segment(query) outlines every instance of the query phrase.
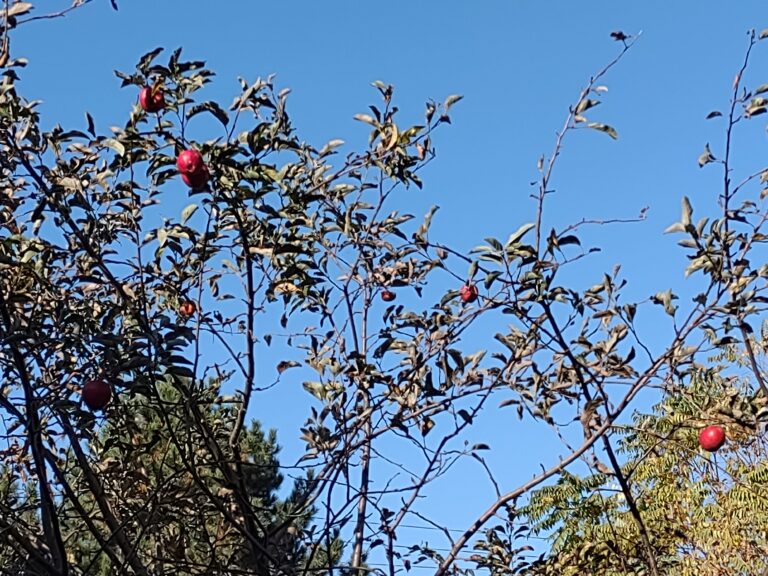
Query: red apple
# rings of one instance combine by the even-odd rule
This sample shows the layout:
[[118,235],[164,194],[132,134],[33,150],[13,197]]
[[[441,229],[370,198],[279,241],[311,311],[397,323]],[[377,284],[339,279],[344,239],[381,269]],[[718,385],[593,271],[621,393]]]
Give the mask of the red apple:
[[140,105],[145,111],[150,113],[157,112],[163,109],[165,105],[164,93],[161,86],[155,86],[153,87],[145,87],[140,91],[139,98]]
[[710,425],[699,432],[699,445],[705,450],[711,452],[716,452],[725,443],[726,437],[724,429],[720,426],[714,425]]
[[396,295],[394,292],[385,289],[381,293],[381,299],[385,302],[390,302],[396,299]]
[[83,387],[81,395],[84,403],[92,410],[101,410],[108,404],[112,396],[112,390],[109,384],[103,380],[97,379],[86,381]]
[[477,287],[473,284],[464,284],[459,291],[460,299],[465,303],[471,303],[477,300],[478,296],[478,292]]
[[199,174],[205,167],[205,166],[201,153],[194,149],[186,149],[179,154],[177,158],[176,165],[179,172],[183,175],[192,175]]
[[201,190],[205,187],[210,177],[207,167],[204,163],[198,172],[188,173],[182,173],[181,176],[183,182],[193,190]]
[[187,300],[182,303],[179,308],[179,314],[184,317],[190,317],[196,313],[197,307],[194,301]]

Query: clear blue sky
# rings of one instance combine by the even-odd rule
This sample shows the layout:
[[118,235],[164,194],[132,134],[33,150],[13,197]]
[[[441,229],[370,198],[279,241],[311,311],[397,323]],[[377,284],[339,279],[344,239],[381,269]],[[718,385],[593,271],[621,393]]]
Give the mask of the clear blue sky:
[[[768,26],[764,2],[672,2],[668,0],[568,2],[505,0],[479,2],[394,0],[387,2],[285,0],[278,2],[187,0],[120,0],[120,12],[112,11],[107,0],[97,0],[64,19],[39,22],[19,30],[14,38],[14,55],[30,58],[30,67],[21,71],[24,95],[45,101],[41,109],[46,125],[84,126],[83,111],[90,110],[100,128],[123,124],[136,94],[134,89],[121,89],[112,69],[131,71],[140,55],[157,46],[184,47],[187,57],[205,60],[218,75],[205,94],[228,105],[238,90],[237,75],[249,80],[275,72],[278,84],[292,88],[289,111],[304,138],[317,144],[342,137],[350,148],[364,146],[367,130],[351,118],[377,99],[369,82],[379,79],[396,85],[396,98],[405,118],[419,121],[425,100],[459,93],[465,96],[452,113],[453,123],[436,136],[438,158],[423,175],[425,188],[408,199],[408,210],[421,215],[434,203],[441,206],[434,225],[434,237],[450,239],[464,250],[492,235],[503,239],[534,215],[529,183],[536,179],[536,159],[552,149],[555,133],[586,79],[617,53],[619,46],[608,36],[613,29],[643,36],[620,66],[604,80],[610,91],[592,116],[617,128],[618,142],[596,132],[575,133],[567,144],[553,184],[558,191],[550,206],[552,223],[561,225],[582,218],[630,218],[649,205],[648,220],[639,224],[590,230],[586,238],[604,249],[585,269],[595,274],[575,280],[589,286],[600,279],[599,273],[620,261],[630,282],[628,294],[640,299],[670,286],[684,290],[682,251],[661,231],[679,217],[681,195],[690,195],[698,214],[712,212],[721,177],[719,170],[699,170],[696,161],[707,141],[717,156],[722,140],[722,120],[704,121],[707,112],[725,106],[746,46],[746,31]],[[498,419],[477,433],[477,441],[489,441],[499,462],[508,462],[503,487],[510,488],[534,474],[539,462],[554,463],[557,444],[512,421],[502,427]],[[298,454],[299,442],[288,430],[303,419],[305,406],[284,392],[253,415],[279,430],[287,460]],[[461,498],[450,497],[452,511],[443,518],[447,526],[463,527],[491,502],[485,485]],[[738,136],[739,168],[758,168],[766,148],[763,116]],[[748,87],[767,82],[768,41],[757,47]],[[64,7],[67,2],[47,0],[43,9]]]

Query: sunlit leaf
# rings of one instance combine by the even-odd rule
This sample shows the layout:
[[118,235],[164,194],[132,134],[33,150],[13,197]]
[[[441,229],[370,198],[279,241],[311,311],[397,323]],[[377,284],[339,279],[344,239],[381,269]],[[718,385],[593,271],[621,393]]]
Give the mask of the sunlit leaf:
[[612,127],[608,125],[600,123],[590,123],[586,125],[589,128],[603,132],[607,134],[614,139],[618,139],[618,134],[616,130]]

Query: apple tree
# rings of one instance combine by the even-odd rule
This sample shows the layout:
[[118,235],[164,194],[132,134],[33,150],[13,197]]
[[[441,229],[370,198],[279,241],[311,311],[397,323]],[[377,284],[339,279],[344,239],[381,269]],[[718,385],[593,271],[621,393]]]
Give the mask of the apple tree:
[[[121,126],[103,134],[90,114],[83,127],[44,129],[35,101],[17,90],[23,61],[6,39],[24,30],[32,3],[8,2],[4,17],[5,52],[0,93],[0,405],[4,423],[0,491],[0,558],[12,573],[61,576],[71,574],[397,574],[417,567],[443,575],[554,573],[573,561],[587,572],[659,575],[686,565],[685,546],[718,553],[705,534],[708,519],[688,519],[688,503],[719,498],[713,513],[747,513],[750,501],[731,489],[731,480],[749,473],[735,459],[754,444],[767,392],[753,329],[762,312],[768,269],[759,258],[768,213],[762,203],[765,167],[736,179],[732,164],[732,136],[768,108],[765,85],[745,73],[760,36],[753,33],[726,112],[723,150],[706,148],[699,165],[723,170],[724,182],[705,218],[694,220],[691,200],[683,199],[681,219],[668,230],[681,236],[696,294],[685,299],[665,285],[649,298],[630,300],[619,266],[597,276],[584,264],[597,249],[582,238],[585,227],[631,221],[562,220],[552,205],[563,142],[584,134],[617,139],[618,130],[594,117],[611,71],[635,43],[623,32],[612,33],[616,55],[578,92],[549,153],[537,164],[533,222],[514,222],[506,239],[487,238],[467,254],[429,230],[438,208],[419,218],[407,212],[411,194],[430,194],[421,169],[436,158],[435,137],[450,121],[458,95],[427,102],[419,124],[402,122],[392,85],[375,81],[376,103],[354,116],[363,129],[362,142],[354,151],[337,139],[309,144],[289,119],[287,91],[269,77],[241,83],[230,105],[202,97],[214,73],[179,51],[152,50],[117,78],[138,99]],[[525,483],[511,487],[495,468],[493,438],[478,442],[484,423],[500,415],[563,440],[563,453],[546,455]],[[305,450],[297,462],[279,462],[276,439],[255,421],[271,388],[290,390],[303,389],[304,423],[281,437],[301,437]],[[485,505],[456,534],[428,502],[472,480],[489,486]],[[706,492],[713,469],[694,455],[698,430],[714,424],[728,431],[729,477]],[[640,393],[655,389],[669,417],[629,418]],[[732,388],[725,372],[743,368],[732,355],[723,369],[712,357],[735,347],[747,354],[741,386]],[[540,562],[531,557],[530,531],[562,536]],[[673,485],[688,495],[678,509],[648,502],[648,495]],[[670,338],[652,346],[637,319],[655,317]],[[413,522],[434,528],[434,539],[412,538],[407,529]],[[656,477],[667,464],[681,471],[665,485]],[[754,555],[763,542],[755,538],[740,548]],[[733,526],[734,542],[746,528]],[[466,462],[477,476],[468,481]]]

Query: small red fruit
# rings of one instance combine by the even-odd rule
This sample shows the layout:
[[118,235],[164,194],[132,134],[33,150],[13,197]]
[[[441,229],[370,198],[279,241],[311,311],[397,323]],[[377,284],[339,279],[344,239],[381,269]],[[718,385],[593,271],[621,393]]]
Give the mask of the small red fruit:
[[147,112],[152,113],[157,112],[163,109],[165,105],[164,93],[160,86],[153,87],[145,87],[140,91],[139,98],[140,106]]
[[390,302],[395,300],[396,296],[397,295],[393,292],[389,290],[383,290],[381,293],[381,299],[386,302]]
[[196,304],[192,301],[188,300],[183,302],[179,308],[179,314],[184,317],[190,317],[194,315],[197,309]]
[[478,296],[478,291],[476,286],[472,284],[466,284],[460,288],[459,294],[461,299],[464,303],[471,303],[477,300]]
[[110,402],[112,395],[112,390],[109,384],[103,380],[97,379],[86,381],[83,387],[81,395],[84,403],[92,410],[101,410]]
[[207,167],[204,163],[198,172],[188,173],[182,173],[181,176],[183,182],[193,190],[201,190],[205,187],[210,177]]
[[701,430],[699,434],[699,445],[705,450],[711,452],[716,452],[725,443],[726,437],[724,429],[720,426],[712,425]]
[[194,175],[200,173],[205,167],[202,156],[196,149],[186,149],[179,154],[177,158],[176,165],[179,172],[183,175]]

